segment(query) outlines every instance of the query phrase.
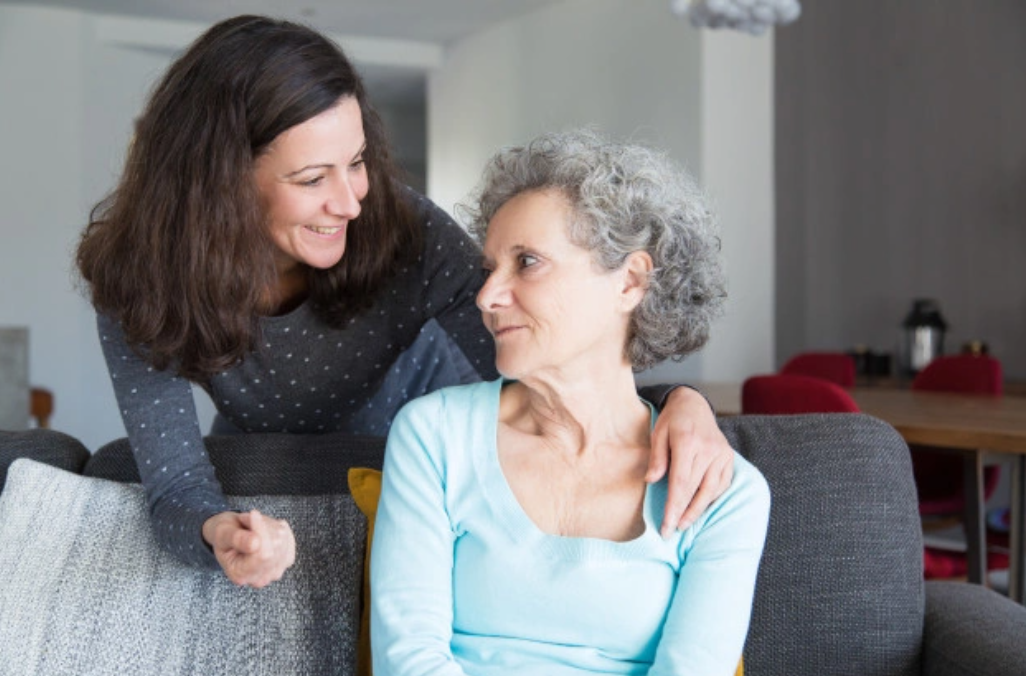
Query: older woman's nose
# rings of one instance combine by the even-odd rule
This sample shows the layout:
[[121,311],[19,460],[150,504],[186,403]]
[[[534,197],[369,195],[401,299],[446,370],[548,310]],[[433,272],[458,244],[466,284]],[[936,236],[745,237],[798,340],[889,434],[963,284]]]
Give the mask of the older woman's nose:
[[483,285],[477,295],[476,301],[478,308],[484,312],[492,311],[498,308],[504,307],[508,305],[510,301],[509,286],[499,272],[493,272],[488,274]]

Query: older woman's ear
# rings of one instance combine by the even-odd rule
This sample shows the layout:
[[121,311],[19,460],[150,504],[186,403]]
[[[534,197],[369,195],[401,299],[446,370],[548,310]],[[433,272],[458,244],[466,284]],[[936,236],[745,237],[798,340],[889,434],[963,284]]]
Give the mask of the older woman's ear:
[[649,277],[654,267],[653,260],[647,251],[639,250],[628,255],[622,268],[623,275],[622,279],[621,296],[624,311],[630,312],[640,303],[648,287]]

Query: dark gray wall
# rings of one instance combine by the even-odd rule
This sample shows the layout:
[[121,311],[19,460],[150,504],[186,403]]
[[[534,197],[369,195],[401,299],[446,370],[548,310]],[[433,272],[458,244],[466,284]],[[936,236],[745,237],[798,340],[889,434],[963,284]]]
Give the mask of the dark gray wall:
[[777,251],[776,340],[778,365],[794,352],[806,349],[845,349],[859,343],[888,352],[897,349],[901,322],[916,297],[936,298],[949,325],[945,352],[955,352],[968,339],[984,339],[1003,364],[1007,379],[1026,380],[1026,3],[1021,0],[807,0],[800,20],[775,32]]

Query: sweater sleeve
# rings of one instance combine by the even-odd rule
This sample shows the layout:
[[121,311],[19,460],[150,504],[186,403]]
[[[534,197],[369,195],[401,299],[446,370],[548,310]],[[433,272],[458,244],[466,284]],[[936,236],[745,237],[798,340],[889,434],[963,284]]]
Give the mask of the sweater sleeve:
[[219,565],[210,548],[202,538],[202,525],[206,519],[229,508],[206,451],[189,382],[169,371],[159,371],[143,359],[127,344],[118,323],[100,313],[97,322],[101,344],[120,411],[145,490],[155,536],[162,547],[184,562],[195,566],[216,569]]
[[476,296],[482,285],[481,254],[478,244],[442,209],[426,198],[420,196],[417,209],[424,226],[424,239],[423,268],[425,277],[421,305],[425,313],[425,321],[432,318],[437,321],[482,380],[496,379],[494,341],[483,325],[480,311],[476,305]]
[[445,507],[444,470],[441,458],[436,456],[441,446],[433,433],[439,420],[438,395],[430,395],[405,406],[395,418],[388,437],[381,494],[375,521],[371,561],[371,643],[373,647],[373,673],[394,676],[457,676],[465,673],[452,656],[453,596],[452,579],[455,535]]
[[681,539],[681,566],[678,583],[664,625],[650,676],[729,676],[735,673],[749,626],[756,579],[768,525],[770,498],[768,485],[758,469],[736,454],[734,479],[730,488]]
[[704,394],[696,387],[692,385],[682,383],[680,384],[662,384],[642,385],[637,387],[639,397],[653,403],[659,412],[665,407],[666,401],[670,393],[678,387],[685,387],[694,391],[702,395],[706,400],[713,414],[715,415],[715,409],[712,404]]

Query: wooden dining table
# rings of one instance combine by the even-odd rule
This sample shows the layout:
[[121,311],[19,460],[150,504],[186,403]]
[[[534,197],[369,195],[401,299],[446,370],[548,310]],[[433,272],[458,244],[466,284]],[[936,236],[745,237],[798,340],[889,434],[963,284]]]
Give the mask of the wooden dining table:
[[[1026,397],[1018,396],[999,397],[929,392],[873,387],[857,387],[847,389],[863,413],[879,418],[894,427],[907,443],[931,447],[940,452],[953,452],[962,455],[965,467],[967,504],[965,516],[969,581],[985,583],[986,557],[983,487],[984,456],[999,457],[1006,461],[1011,470],[1008,596],[1015,601],[1023,604],[1026,582],[1026,550]],[[741,414],[741,383],[709,382],[695,384],[713,405],[718,415]]]

